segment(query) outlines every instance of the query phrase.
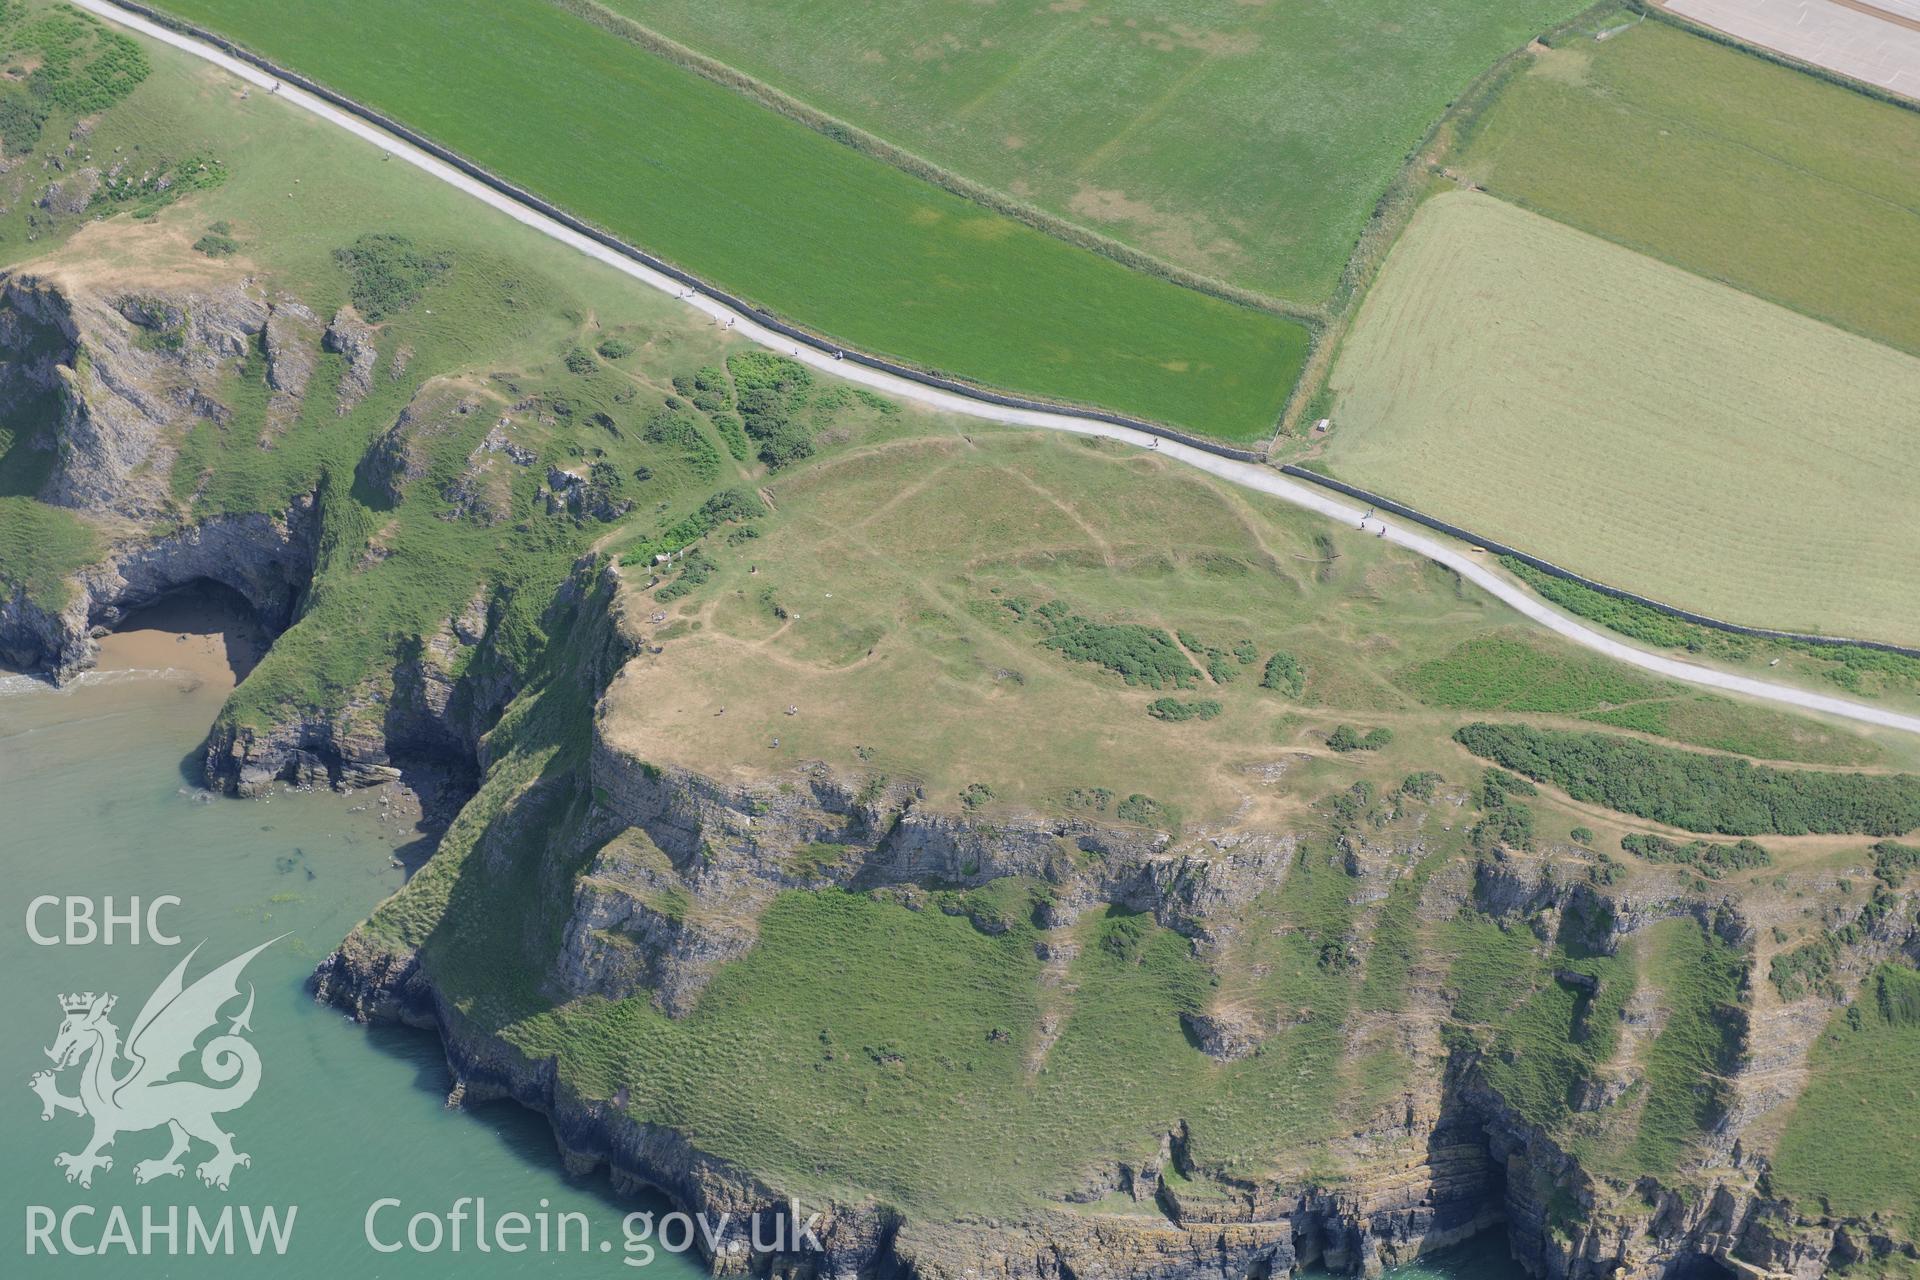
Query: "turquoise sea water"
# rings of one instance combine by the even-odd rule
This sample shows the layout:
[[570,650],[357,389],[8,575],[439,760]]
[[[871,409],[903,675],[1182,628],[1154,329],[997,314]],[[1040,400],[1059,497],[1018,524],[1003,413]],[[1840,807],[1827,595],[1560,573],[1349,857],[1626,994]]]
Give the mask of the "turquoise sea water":
[[[282,792],[265,801],[220,800],[196,791],[181,768],[216,713],[231,678],[212,639],[147,632],[112,638],[102,666],[140,669],[91,675],[63,691],[0,673],[0,1024],[8,1030],[0,1046],[0,1276],[365,1278],[634,1275],[621,1221],[635,1209],[666,1213],[664,1203],[613,1198],[603,1177],[568,1178],[543,1119],[507,1103],[450,1112],[442,1105],[449,1083],[437,1042],[427,1033],[359,1027],[312,1002],[304,984],[312,968],[403,876],[395,851],[419,855],[418,833],[404,817],[386,819],[377,795]],[[133,1166],[166,1150],[165,1129],[122,1134],[89,1190],[67,1183],[53,1156],[83,1146],[90,1124],[64,1111],[44,1122],[28,1078],[47,1067],[65,992],[110,990],[120,998],[112,1018],[124,1033],[152,989],[199,942],[190,978],[282,933],[245,971],[257,994],[250,1037],[263,1062],[258,1095],[220,1120],[253,1163],[237,1170],[227,1192],[203,1186],[193,1174],[206,1149],[187,1155],[185,1176],[135,1185]],[[382,1243],[401,1240],[412,1212],[445,1213],[460,1196],[485,1197],[488,1215],[584,1213],[589,1247],[518,1255],[476,1251],[469,1226],[457,1255],[444,1234],[438,1252],[376,1252],[363,1230],[369,1206],[386,1197],[403,1203],[375,1218]],[[27,934],[28,903],[43,895],[148,900],[169,893],[183,901],[161,917],[181,945],[36,945]],[[245,1237],[242,1209],[296,1208],[285,1254],[186,1255],[189,1208],[211,1223],[230,1206],[236,1237]],[[73,1218],[75,1244],[106,1244],[117,1205],[139,1247],[143,1212],[182,1214],[175,1254],[163,1233],[147,1234],[145,1255],[113,1243],[101,1256],[70,1257],[58,1225],[76,1205],[96,1210]],[[1398,1273],[1399,1280],[1502,1280],[1515,1274],[1501,1244]],[[689,1259],[660,1255],[646,1271],[659,1280],[698,1274]],[[28,1232],[52,1215],[54,1255]],[[59,931],[60,910],[41,912],[42,930]],[[62,1092],[75,1093],[78,1068],[61,1073]]]

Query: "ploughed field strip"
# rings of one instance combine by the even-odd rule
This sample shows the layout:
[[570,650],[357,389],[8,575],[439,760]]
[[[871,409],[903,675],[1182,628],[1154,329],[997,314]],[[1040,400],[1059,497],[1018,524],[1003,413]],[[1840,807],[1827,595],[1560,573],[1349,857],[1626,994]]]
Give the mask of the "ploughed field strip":
[[578,215],[716,284],[852,346],[992,386],[1120,411],[1241,442],[1268,436],[1306,355],[1308,331],[1295,321],[1179,287],[1039,232],[849,149],[553,6],[490,0],[479,6],[445,0],[352,0],[346,5],[304,0],[267,9],[239,0],[182,0],[167,11],[207,26],[393,117]]
[[1313,306],[1327,299],[1390,180],[1449,101],[1502,56],[1583,7],[1575,0],[1525,0],[1521,3],[1246,4],[1235,0],[1201,0],[1172,8],[1148,0],[982,5],[962,0],[813,3],[806,0],[611,0],[609,8],[953,171],[1194,272]]
[[1913,584],[1920,572],[1910,496],[1920,488],[1920,445],[1910,428],[1910,407],[1920,396],[1920,358],[1863,339],[1480,194],[1452,191],[1429,200],[1394,251],[1343,346],[1332,379],[1335,428],[1323,456],[1336,475],[1601,580],[1734,622],[1913,644],[1920,640]]

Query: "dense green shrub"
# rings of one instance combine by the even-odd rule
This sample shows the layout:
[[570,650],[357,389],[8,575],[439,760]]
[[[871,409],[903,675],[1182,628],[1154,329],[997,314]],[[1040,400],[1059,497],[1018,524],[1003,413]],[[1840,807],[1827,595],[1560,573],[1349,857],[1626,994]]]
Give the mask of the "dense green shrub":
[[1750,840],[1743,839],[1731,845],[1696,840],[1682,844],[1654,834],[1629,834],[1620,839],[1623,851],[1656,863],[1690,865],[1710,879],[1719,879],[1728,872],[1772,865],[1772,857],[1765,848]]
[[1398,789],[1399,793],[1423,801],[1432,801],[1438,786],[1445,780],[1441,774],[1431,771],[1421,771],[1409,775],[1402,781]]
[[1241,641],[1233,653],[1208,644],[1192,633],[1181,630],[1175,633],[1181,645],[1204,661],[1209,678],[1216,684],[1226,684],[1239,677],[1238,666],[1253,659],[1236,660],[1236,654],[1242,646],[1250,656],[1253,652],[1250,641]]
[[191,246],[196,250],[210,257],[227,257],[238,251],[239,244],[230,234],[230,225],[223,220],[209,225],[204,234]]
[[1120,802],[1116,810],[1116,815],[1120,820],[1145,825],[1152,825],[1160,821],[1166,814],[1164,806],[1149,796],[1135,792]]
[[1280,692],[1296,700],[1303,694],[1306,674],[1304,668],[1292,654],[1283,651],[1274,653],[1266,665],[1261,683],[1263,688]]
[[995,797],[994,789],[988,784],[974,781],[961,790],[959,797],[961,804],[970,811],[975,810],[991,802]]
[[1183,702],[1176,699],[1162,697],[1149,704],[1148,713],[1156,719],[1175,722],[1193,719],[1210,720],[1221,714],[1223,704],[1214,700],[1202,700]]
[[711,420],[728,451],[738,461],[745,462],[752,452],[741,418],[729,411],[719,411],[711,415]]
[[334,259],[348,274],[353,305],[369,320],[378,320],[409,308],[423,290],[453,265],[449,254],[421,252],[408,237],[387,233],[369,233],[358,238],[351,246],[334,251]]
[[22,27],[12,42],[18,50],[39,52],[41,64],[28,79],[32,93],[75,115],[88,115],[104,111],[126,97],[151,71],[144,51],[131,39],[109,29],[91,17],[62,6],[43,11]]
[[1839,953],[1838,944],[1830,937],[1822,937],[1790,951],[1776,954],[1770,964],[1769,979],[1784,1000],[1795,1000],[1811,993],[1837,999],[1842,994],[1834,979]]
[[1484,853],[1499,847],[1528,850],[1533,847],[1535,832],[1534,814],[1530,806],[1514,801],[1508,800],[1488,812],[1486,816],[1471,829],[1468,839],[1475,849]]
[[1889,841],[1881,841],[1873,846],[1875,875],[1888,885],[1898,887],[1903,884],[1907,873],[1920,866],[1920,848]]
[[575,345],[565,354],[564,363],[568,371],[576,375],[585,375],[593,373],[599,366],[592,353],[581,347]]
[[618,337],[608,337],[600,340],[595,349],[602,358],[612,361],[617,361],[631,355],[636,349],[633,343]]
[[698,451],[707,447],[707,442],[697,419],[687,412],[664,407],[647,421],[642,430],[643,437],[649,442],[671,446],[690,451]]
[[1166,631],[1135,624],[1099,624],[1072,612],[1059,600],[1036,606],[1021,597],[1010,597],[1001,603],[1015,615],[1042,628],[1047,633],[1041,643],[1072,659],[1097,664],[1122,677],[1129,685],[1144,685],[1157,690],[1170,686],[1177,689],[1191,688],[1199,675]]
[[1498,768],[1490,768],[1484,772],[1482,787],[1482,805],[1486,808],[1495,808],[1505,803],[1508,796],[1520,796],[1531,797],[1539,795],[1537,787],[1530,782]]
[[691,375],[681,374],[672,379],[675,389],[702,411],[710,414],[730,408],[732,401],[732,391],[726,373],[717,366],[704,366]]
[[1371,730],[1363,735],[1349,725],[1341,724],[1329,735],[1328,746],[1336,752],[1371,751],[1383,749],[1393,741],[1393,733],[1382,726]]
[[1590,846],[1595,841],[1595,834],[1591,829],[1584,826],[1575,826],[1570,833],[1570,838],[1577,844]]
[[34,148],[49,113],[45,101],[22,88],[6,88],[0,95],[0,144],[7,156],[17,158],[25,155]]
[[1683,751],[1613,735],[1545,730],[1522,725],[1475,723],[1456,730],[1455,739],[1474,753],[1535,780],[1557,784],[1574,798],[1688,830],[1736,835],[1808,833],[1898,835],[1920,826],[1920,779],[1912,776],[1781,770],[1734,757]]

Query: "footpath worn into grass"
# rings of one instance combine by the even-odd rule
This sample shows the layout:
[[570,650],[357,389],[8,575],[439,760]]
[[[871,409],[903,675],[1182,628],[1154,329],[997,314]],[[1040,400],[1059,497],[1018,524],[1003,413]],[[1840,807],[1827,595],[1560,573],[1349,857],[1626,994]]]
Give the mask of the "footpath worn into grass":
[[183,0],[166,6],[385,112],[573,212],[720,285],[851,345],[991,385],[1141,415],[1240,442],[1268,435],[1304,360],[1309,335],[1299,323],[1169,284],[995,214],[831,140],[546,4],[436,0],[301,0],[267,10],[243,0]]
[[1920,571],[1908,496],[1920,488],[1920,449],[1905,407],[1920,399],[1920,360],[1477,193],[1446,192],[1423,205],[1362,308],[1332,374],[1335,426],[1324,459],[1335,474],[1603,581],[1732,622],[1912,644],[1920,641],[1920,607],[1911,588]]

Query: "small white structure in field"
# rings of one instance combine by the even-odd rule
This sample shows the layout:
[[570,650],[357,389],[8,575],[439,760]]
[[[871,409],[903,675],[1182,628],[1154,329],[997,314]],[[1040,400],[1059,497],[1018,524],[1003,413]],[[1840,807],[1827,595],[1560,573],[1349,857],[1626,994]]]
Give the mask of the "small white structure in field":
[[1320,434],[1325,434],[1329,432],[1331,427],[1330,418],[1323,417],[1315,422],[1313,426],[1313,432]]

